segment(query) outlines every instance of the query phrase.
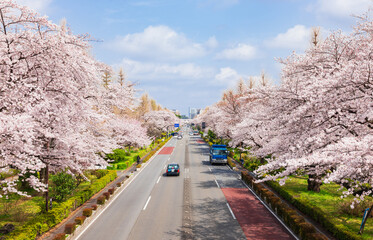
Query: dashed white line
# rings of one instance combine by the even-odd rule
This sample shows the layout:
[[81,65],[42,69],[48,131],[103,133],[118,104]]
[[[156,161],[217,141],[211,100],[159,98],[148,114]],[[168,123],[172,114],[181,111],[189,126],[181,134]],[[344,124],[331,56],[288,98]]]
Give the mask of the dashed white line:
[[165,165],[164,168],[165,169],[167,165]]
[[151,198],[151,197],[150,195],[143,209],[144,210],[145,210]]
[[212,171],[210,167],[209,166],[208,168],[211,173]]
[[229,210],[234,220],[235,218],[236,220],[236,218],[233,212],[228,203],[226,203]]
[[214,180],[216,184],[218,187],[219,189],[220,187],[216,179]]
[[160,175],[156,183],[158,184],[161,178],[161,177]]

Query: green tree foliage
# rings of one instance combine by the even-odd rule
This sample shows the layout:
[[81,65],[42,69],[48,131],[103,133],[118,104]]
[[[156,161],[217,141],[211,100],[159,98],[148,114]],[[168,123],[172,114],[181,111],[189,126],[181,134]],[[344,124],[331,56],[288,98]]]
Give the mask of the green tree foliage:
[[76,186],[76,180],[69,174],[65,172],[61,172],[59,173],[51,176],[52,183],[51,186],[51,195],[57,202],[61,202],[66,199],[66,197],[70,195],[75,188]]
[[215,133],[213,131],[209,130],[208,131],[208,137],[210,142],[213,142],[217,137]]

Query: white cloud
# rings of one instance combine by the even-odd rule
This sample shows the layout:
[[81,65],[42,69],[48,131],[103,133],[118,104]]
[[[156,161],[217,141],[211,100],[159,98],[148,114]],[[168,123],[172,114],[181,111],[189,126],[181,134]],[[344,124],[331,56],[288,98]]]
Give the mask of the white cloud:
[[233,69],[229,67],[223,67],[225,68],[220,68],[220,72],[219,73],[215,75],[214,83],[218,85],[222,85],[230,87],[234,86],[242,76],[239,75],[236,70]]
[[205,43],[206,47],[211,48],[215,48],[219,45],[217,39],[216,40],[215,36],[210,37]]
[[281,33],[277,35],[274,39],[267,41],[266,40],[266,45],[270,47],[277,48],[286,48],[293,49],[304,50],[310,45],[311,29],[306,27],[302,25],[297,25],[289,29],[284,33]]
[[158,26],[149,26],[144,31],[139,33],[129,34],[123,37],[119,37],[107,45],[111,48],[113,48],[117,51],[120,51],[132,58],[166,60],[178,60],[191,58],[204,56],[206,52],[202,44],[195,43],[185,37],[183,33],[178,33],[167,26],[162,25]]
[[129,79],[154,80],[171,79],[173,80],[177,78],[188,79],[199,79],[211,77],[213,76],[213,69],[209,68],[205,68],[198,66],[193,63],[186,63],[174,65],[167,64],[163,63],[141,62],[125,58],[122,62],[113,66],[116,70],[122,67]]
[[21,5],[23,5],[27,6],[32,9],[33,9],[38,12],[45,11],[52,1],[53,0],[17,0],[16,2]]
[[226,49],[216,55],[216,58],[219,59],[237,60],[241,60],[246,61],[244,60],[249,60],[253,59],[256,55],[257,52],[255,47],[252,46],[247,44],[238,44],[237,46],[229,49]]
[[360,14],[366,12],[369,8],[373,7],[373,3],[372,0],[317,0],[317,4],[310,6],[311,10],[315,11],[320,14],[324,14],[331,15],[337,17],[349,17],[353,14]]

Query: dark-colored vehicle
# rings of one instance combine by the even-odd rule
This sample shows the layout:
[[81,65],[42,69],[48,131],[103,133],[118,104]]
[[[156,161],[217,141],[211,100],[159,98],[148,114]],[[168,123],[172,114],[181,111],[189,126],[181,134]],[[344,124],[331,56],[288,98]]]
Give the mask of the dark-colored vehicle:
[[179,176],[180,174],[180,169],[179,164],[175,163],[170,163],[172,164],[168,164],[166,170],[166,174],[167,176],[172,175],[174,175]]

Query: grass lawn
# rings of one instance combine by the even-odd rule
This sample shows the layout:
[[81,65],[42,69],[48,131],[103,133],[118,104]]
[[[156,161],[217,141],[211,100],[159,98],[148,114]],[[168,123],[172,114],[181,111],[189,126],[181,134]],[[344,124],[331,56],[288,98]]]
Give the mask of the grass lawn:
[[[340,226],[348,230],[353,233],[358,233],[362,220],[363,212],[359,217],[347,214],[342,212],[342,209],[346,207],[353,198],[341,199],[340,196],[342,191],[339,185],[333,183],[329,184],[323,184],[321,187],[320,193],[316,193],[311,191],[307,191],[307,177],[291,177],[282,188],[289,193],[295,198],[309,205],[317,207],[321,209],[329,218],[335,225]],[[364,232],[362,238],[367,240],[369,239],[373,239],[373,218],[368,218],[368,219],[365,225]],[[373,202],[373,198],[370,198],[370,202]]]

